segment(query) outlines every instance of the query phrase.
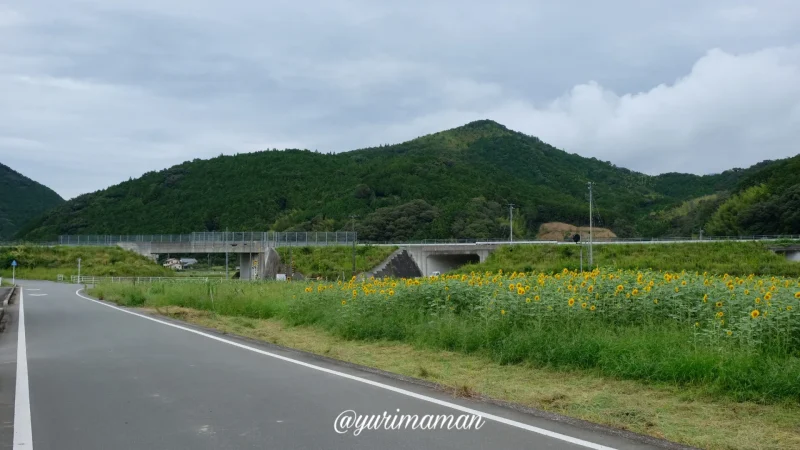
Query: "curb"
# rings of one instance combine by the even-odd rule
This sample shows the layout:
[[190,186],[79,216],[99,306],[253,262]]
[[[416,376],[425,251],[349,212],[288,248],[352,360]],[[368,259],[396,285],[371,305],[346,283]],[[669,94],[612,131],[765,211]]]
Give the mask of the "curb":
[[14,286],[10,288],[9,292],[6,296],[6,297],[2,302],[2,306],[4,307],[8,305],[11,297],[14,293],[17,287],[15,286]]
[[[16,289],[16,287],[12,287],[9,291],[9,292],[3,300],[1,305],[0,306],[0,324],[4,318],[5,310],[5,308],[9,303],[11,297],[14,293]],[[0,325],[0,331],[2,331],[2,325]]]

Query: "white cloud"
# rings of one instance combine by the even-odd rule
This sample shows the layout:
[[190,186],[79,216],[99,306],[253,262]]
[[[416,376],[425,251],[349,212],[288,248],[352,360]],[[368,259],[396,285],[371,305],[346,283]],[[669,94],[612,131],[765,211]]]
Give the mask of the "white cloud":
[[745,167],[764,159],[774,159],[800,154],[800,46],[765,49],[758,52],[736,55],[713,49],[695,63],[690,73],[670,84],[662,84],[644,92],[618,94],[594,82],[577,85],[564,95],[548,103],[539,105],[519,99],[501,101],[482,109],[453,109],[437,112],[392,128],[403,131],[395,134],[418,135],[456,126],[470,120],[491,118],[516,130],[535,135],[557,147],[586,156],[594,156],[633,169],[653,174],[674,171],[701,173],[717,172],[736,167]]
[[297,147],[333,151],[397,142],[487,117],[565,149],[650,173],[677,171],[707,173],[797,153],[800,108],[798,48],[800,41],[800,3],[792,1],[684,0],[662,3],[619,0],[604,2],[527,0],[374,2],[366,0],[330,0],[302,3],[231,0],[223,7],[214,0],[43,0],[35,2],[12,0],[0,10],[0,161],[70,197],[190,159],[270,148]]

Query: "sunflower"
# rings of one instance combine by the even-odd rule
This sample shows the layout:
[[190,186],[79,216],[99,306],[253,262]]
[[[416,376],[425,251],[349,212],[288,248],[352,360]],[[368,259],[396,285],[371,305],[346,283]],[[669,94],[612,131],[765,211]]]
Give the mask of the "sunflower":
[[531,298],[526,298],[526,303],[530,303],[531,302]]
[[795,293],[794,296],[796,299],[800,299],[800,291],[799,291]]
[[730,336],[734,333],[730,330],[729,330],[726,332],[728,337],[729,336]]
[[619,292],[620,292],[624,290],[624,286],[621,284],[617,286],[616,290]]
[[517,289],[517,294],[520,295],[520,296],[525,294],[525,292],[524,288],[520,287],[518,288]]
[[755,318],[759,317],[760,313],[758,310],[752,310],[750,314],[751,318],[755,319]]
[[505,315],[506,313],[507,312],[503,309],[501,309],[501,315]]
[[534,298],[534,300],[538,302],[539,300],[540,302],[540,297],[541,296],[537,295]]
[[390,289],[388,292],[389,295],[392,296],[396,293],[395,292],[393,289]]
[[582,309],[586,309],[588,305],[586,304],[588,303],[584,302],[581,305]]
[[720,318],[724,316],[724,312],[722,311],[720,311],[716,313],[716,317]]
[[592,311],[595,311],[596,310],[596,306],[595,305],[591,305],[589,309]]
[[573,307],[575,303],[575,299],[574,298],[570,298],[568,301],[568,305],[571,307]]
[[342,306],[346,305],[347,301],[346,303],[346,300],[342,300],[342,303],[341,301]]
[[[588,292],[591,293],[593,292],[594,288],[593,284],[592,286],[591,284],[588,288]],[[798,292],[798,295],[800,295],[800,292]],[[800,298],[799,296],[798,298]]]
[[637,288],[634,288],[631,293],[631,294],[635,296],[636,295],[640,292],[639,291]]
[[657,305],[658,303],[658,299],[655,299],[654,298],[653,303]]
[[771,292],[767,292],[764,296],[764,300],[768,300],[767,301],[771,300],[772,296]]
[[761,299],[760,298],[756,298],[755,301],[756,304],[760,304],[761,303]]
[[708,299],[708,294],[704,294],[703,298],[703,302],[706,303]]
[[719,301],[718,302],[717,301],[715,305],[718,309],[719,308],[723,306],[723,302]]

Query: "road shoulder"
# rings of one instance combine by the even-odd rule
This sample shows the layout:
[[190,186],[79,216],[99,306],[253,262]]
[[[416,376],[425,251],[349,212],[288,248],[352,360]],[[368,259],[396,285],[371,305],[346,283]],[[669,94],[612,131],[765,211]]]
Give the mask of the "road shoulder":
[[[17,342],[18,332],[17,328],[18,306],[13,301],[4,307],[4,312],[0,329],[4,329],[0,334],[0,448],[11,448],[13,444],[13,431],[15,404]],[[0,294],[0,302],[6,296]]]

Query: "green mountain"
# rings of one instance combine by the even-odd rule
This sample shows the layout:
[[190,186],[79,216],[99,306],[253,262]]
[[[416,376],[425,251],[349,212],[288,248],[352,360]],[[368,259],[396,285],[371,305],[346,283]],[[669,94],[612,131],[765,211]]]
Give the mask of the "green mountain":
[[800,155],[794,157],[761,165],[758,170],[741,179],[731,197],[724,202],[707,221],[706,228],[710,234],[721,235],[755,235],[800,234]]
[[516,204],[513,229],[517,238],[534,237],[541,222],[561,221],[581,225],[588,223],[588,180],[595,182],[596,225],[609,227],[621,236],[665,234],[671,227],[656,214],[694,198],[732,191],[749,172],[743,169],[705,176],[678,174],[647,176],[592,158],[586,158],[559,150],[534,137],[513,131],[487,119],[403,143],[336,154],[325,154],[303,150],[265,151],[188,162],[73,199],[50,211],[21,230],[19,236],[28,239],[51,239],[60,234],[174,233],[211,230],[335,231],[351,228],[350,215],[356,215],[355,226],[362,240],[380,241],[431,238],[496,238],[508,235],[508,203]]
[[50,189],[18,173],[5,165],[0,164],[0,241],[11,239],[18,230],[29,221],[46,211],[64,202],[60,196]]

